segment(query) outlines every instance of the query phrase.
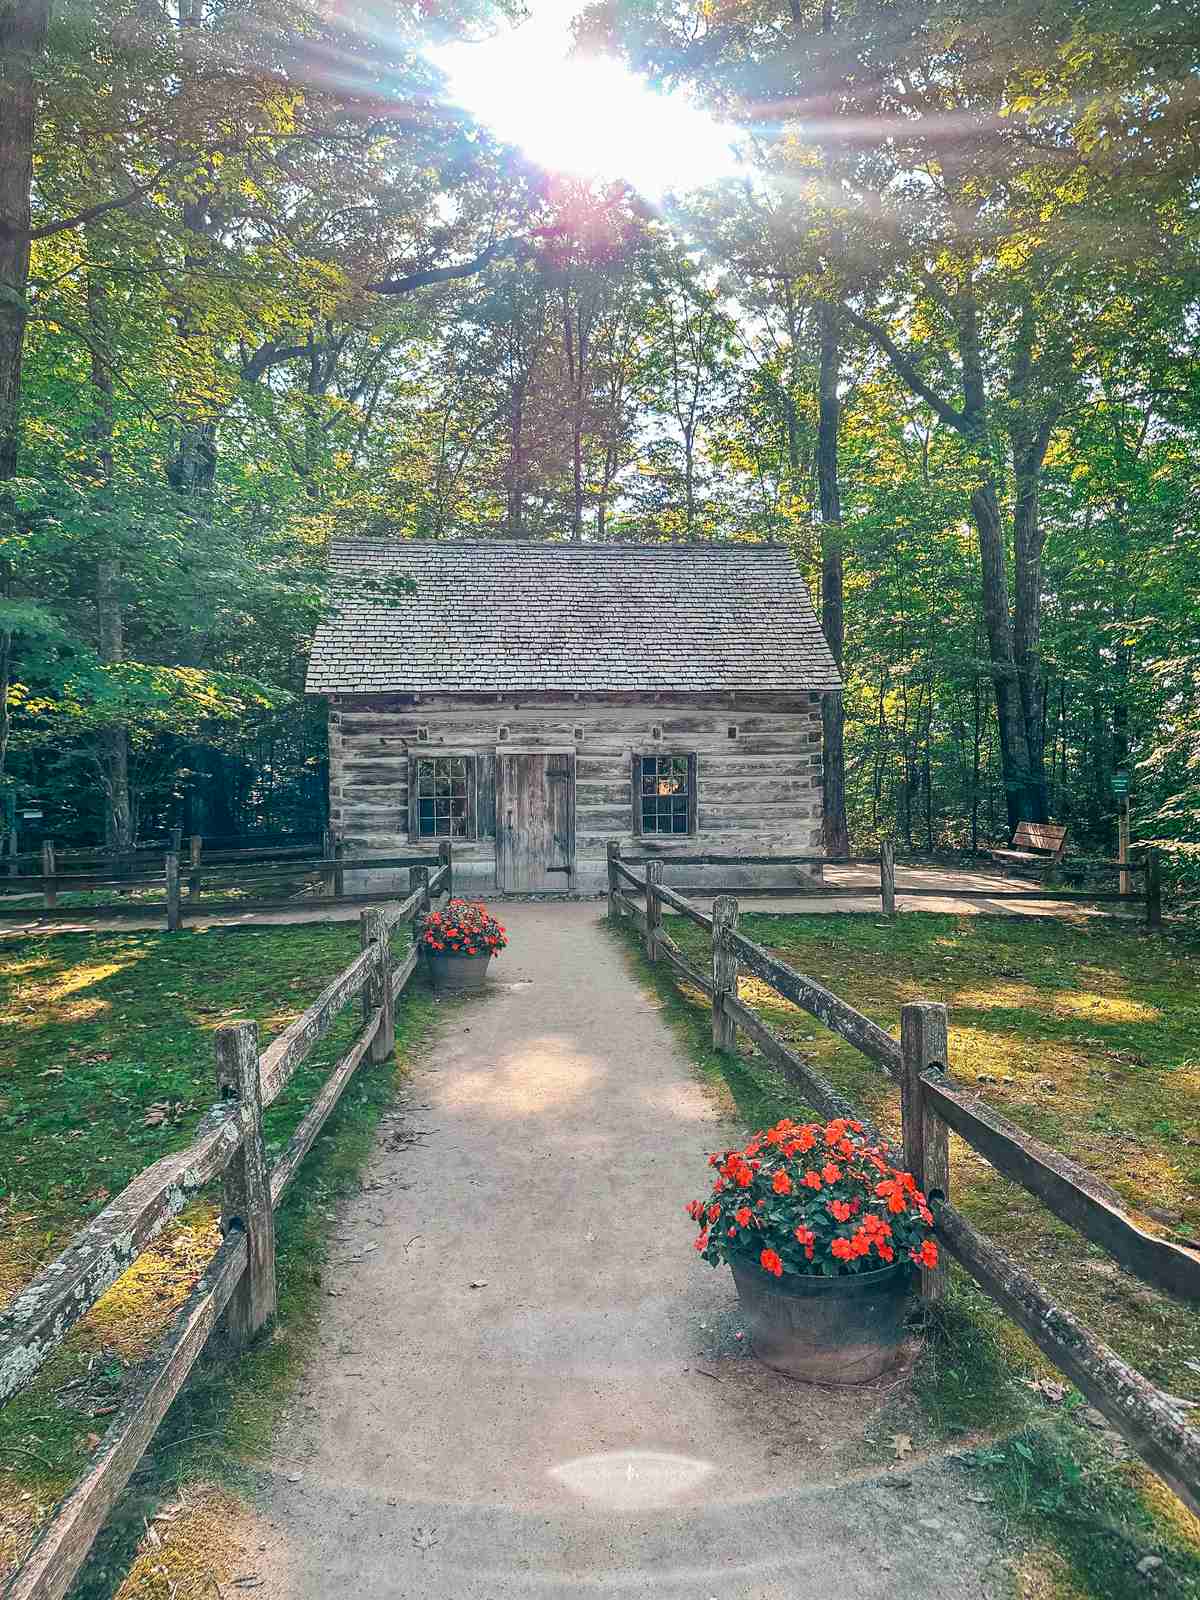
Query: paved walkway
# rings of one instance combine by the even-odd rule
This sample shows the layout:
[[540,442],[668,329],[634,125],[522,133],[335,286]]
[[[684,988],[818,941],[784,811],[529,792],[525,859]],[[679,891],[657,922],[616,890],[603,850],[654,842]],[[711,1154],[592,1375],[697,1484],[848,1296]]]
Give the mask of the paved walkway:
[[997,1548],[961,1469],[946,1462],[896,1464],[881,1409],[904,1383],[903,1374],[851,1392],[799,1386],[757,1367],[744,1346],[731,1280],[696,1257],[683,1203],[704,1188],[705,1154],[733,1133],[687,1063],[655,1004],[638,985],[592,903],[506,907],[512,942],[487,996],[447,1009],[439,1043],[413,1073],[402,1106],[386,1120],[360,1194],[337,1217],[320,1344],[283,1428],[253,1523],[239,1532],[264,1600],[501,1600],[508,1596],[755,1600],[862,1600],[989,1595]]

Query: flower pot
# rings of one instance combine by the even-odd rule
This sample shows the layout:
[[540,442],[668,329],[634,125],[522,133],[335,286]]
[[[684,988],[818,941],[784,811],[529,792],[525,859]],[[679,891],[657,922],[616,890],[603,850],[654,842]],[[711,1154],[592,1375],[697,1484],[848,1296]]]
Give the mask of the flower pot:
[[428,951],[427,957],[433,982],[436,988],[455,991],[478,991],[485,986],[488,966],[491,959],[491,951],[474,956],[442,953]]
[[903,1339],[905,1313],[913,1288],[914,1270],[906,1263],[895,1263],[876,1271],[835,1278],[786,1274],[778,1279],[750,1258],[732,1258],[730,1264],[754,1354],[763,1364],[800,1381],[845,1385],[865,1383],[880,1375],[897,1360]]

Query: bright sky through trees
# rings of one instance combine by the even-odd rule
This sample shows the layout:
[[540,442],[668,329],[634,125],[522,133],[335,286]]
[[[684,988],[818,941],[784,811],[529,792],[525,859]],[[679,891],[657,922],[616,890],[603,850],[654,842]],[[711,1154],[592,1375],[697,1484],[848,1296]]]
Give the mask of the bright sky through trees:
[[570,21],[579,8],[578,0],[533,0],[531,17],[517,28],[505,28],[486,41],[443,46],[432,55],[448,76],[452,97],[502,137],[549,170],[605,179],[624,179],[652,202],[668,193],[687,191],[739,171],[733,148],[736,130],[721,127],[681,95],[661,95],[617,61],[595,57],[571,59]]

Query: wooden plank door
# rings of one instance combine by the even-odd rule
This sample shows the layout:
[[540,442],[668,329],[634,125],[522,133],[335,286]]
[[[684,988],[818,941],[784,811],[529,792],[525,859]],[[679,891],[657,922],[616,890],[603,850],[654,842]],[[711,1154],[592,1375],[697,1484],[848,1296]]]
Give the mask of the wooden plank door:
[[498,889],[507,892],[567,892],[572,885],[574,864],[574,754],[565,753],[552,754],[498,751],[496,758],[496,852]]

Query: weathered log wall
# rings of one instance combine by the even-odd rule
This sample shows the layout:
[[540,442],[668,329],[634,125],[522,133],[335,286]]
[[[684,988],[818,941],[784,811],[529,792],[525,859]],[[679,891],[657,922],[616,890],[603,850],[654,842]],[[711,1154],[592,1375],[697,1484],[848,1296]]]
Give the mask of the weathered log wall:
[[[454,842],[456,868],[466,885],[481,889],[495,886],[495,752],[508,749],[575,751],[576,888],[593,893],[605,886],[605,846],[610,838],[636,840],[631,761],[635,755],[695,754],[698,798],[696,834],[650,837],[640,843],[660,850],[669,870],[670,855],[714,848],[728,854],[795,853],[821,851],[821,695],[801,692],[647,698],[627,694],[442,697],[344,696],[330,702],[330,822],[348,852],[390,854],[413,847],[435,851],[436,841],[409,838],[409,759],[425,754],[468,754],[477,757],[479,838]],[[679,868],[675,880],[705,882],[704,870]]]

